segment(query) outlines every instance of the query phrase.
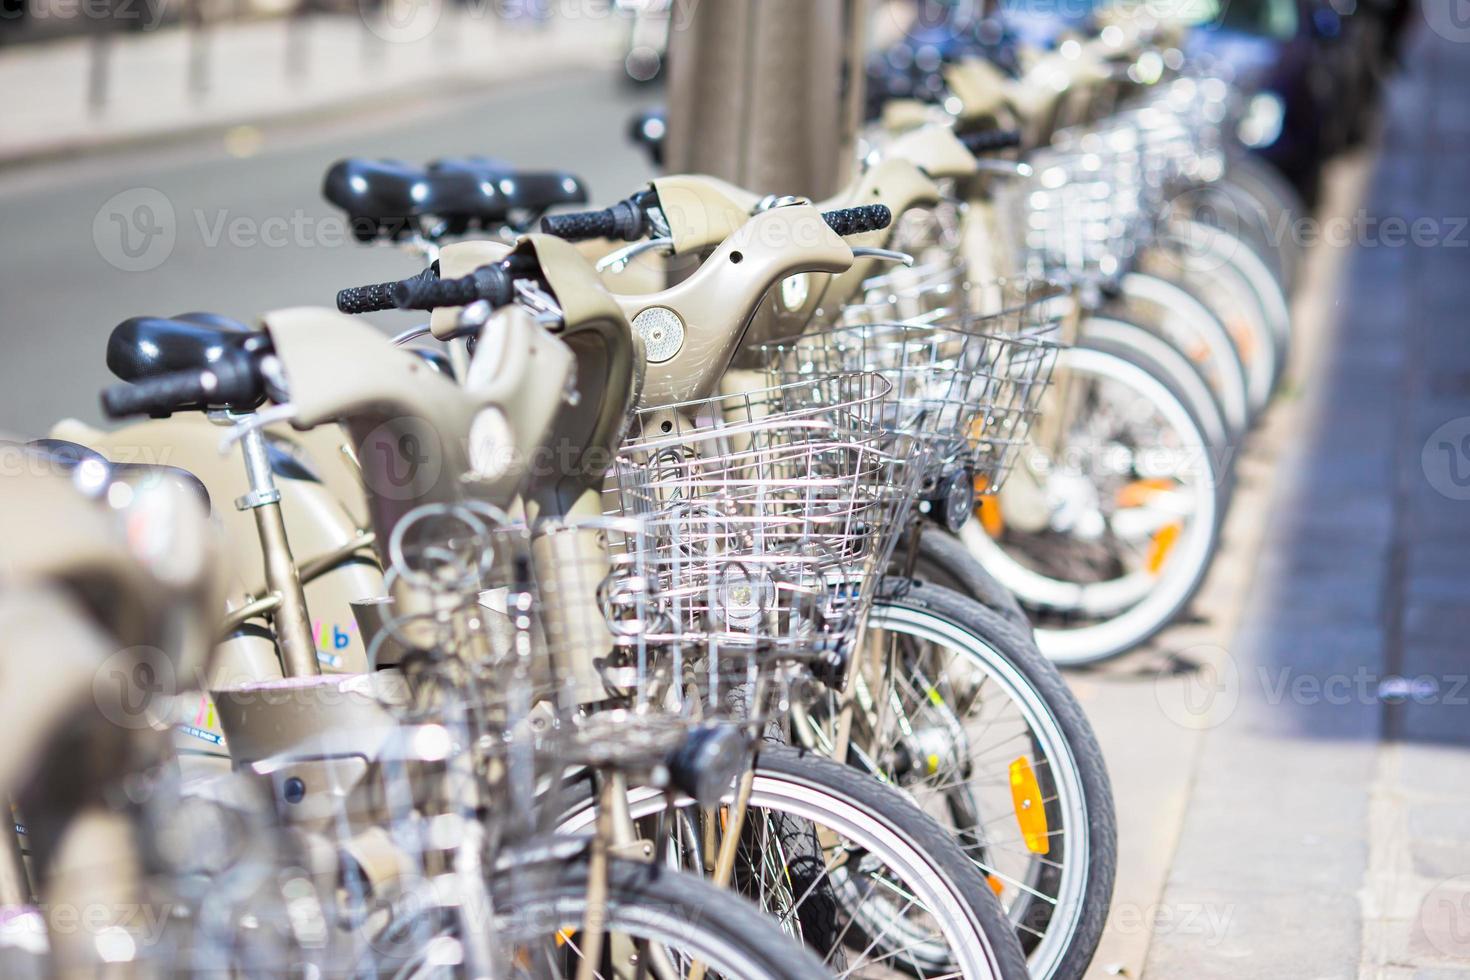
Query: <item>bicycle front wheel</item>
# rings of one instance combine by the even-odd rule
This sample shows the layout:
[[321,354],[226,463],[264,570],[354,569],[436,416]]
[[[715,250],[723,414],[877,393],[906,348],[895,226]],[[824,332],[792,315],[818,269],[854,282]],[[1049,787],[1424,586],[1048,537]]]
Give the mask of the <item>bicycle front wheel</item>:
[[[890,977],[896,972],[919,978],[1027,978],[1023,951],[993,892],[950,834],[900,793],[847,766],[790,747],[763,745],[756,763],[733,886],[824,959],[828,969],[845,977]],[[651,839],[665,842],[657,858],[683,868],[708,868],[707,841],[726,826],[733,790],[720,808],[705,812],[687,797],[670,797],[660,789],[640,788],[629,792],[629,810]],[[574,834],[590,828],[594,811],[589,793],[565,813],[560,830]],[[798,846],[794,834],[810,837]]]
[[1015,593],[1035,623],[1037,645],[1050,660],[1068,665],[1096,662],[1128,652],[1161,630],[1182,611],[1201,586],[1215,551],[1227,487],[1225,473],[1193,415],[1168,383],[1128,353],[1085,338],[1059,355],[1057,372],[1068,395],[1057,441],[1032,451],[1026,466],[1017,468],[998,497],[982,500],[980,518],[961,529],[961,540],[1001,584]]
[[[826,980],[831,976],[815,956],[782,934],[772,921],[754,908],[692,875],[647,862],[610,859],[604,900],[598,902],[603,931],[592,973],[596,977],[689,977],[697,964],[704,964],[707,976],[746,980]],[[490,927],[491,938],[510,980],[559,980],[576,976],[591,948],[583,931],[592,885],[587,859],[579,858],[554,866],[535,864],[498,873],[490,886],[496,905]],[[375,941],[384,948],[395,942],[413,954],[395,965],[394,977],[448,977],[442,955],[456,944],[456,927],[426,933],[422,918],[401,923],[397,936],[386,934]]]
[[907,791],[921,807],[949,829],[997,892],[1027,954],[1033,978],[1077,978],[1083,975],[1100,939],[1111,897],[1117,856],[1113,795],[1098,743],[1083,713],[1055,668],[1016,626],[971,599],[943,587],[900,581],[890,583],[869,613],[864,660],[882,671],[867,693],[859,691],[856,701],[873,705],[856,724],[849,760]]

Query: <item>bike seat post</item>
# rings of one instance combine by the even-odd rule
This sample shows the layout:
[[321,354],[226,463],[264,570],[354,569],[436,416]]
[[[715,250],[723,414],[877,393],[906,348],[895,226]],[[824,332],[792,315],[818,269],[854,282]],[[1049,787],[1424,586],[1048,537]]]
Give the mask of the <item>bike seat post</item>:
[[239,511],[253,511],[263,555],[266,586],[279,599],[273,617],[284,674],[289,677],[320,675],[320,671],[300,574],[292,555],[280,506],[281,496],[271,467],[266,439],[261,427],[250,424],[251,416],[232,415],[229,419],[244,430],[239,440],[247,474],[248,492],[234,502]]

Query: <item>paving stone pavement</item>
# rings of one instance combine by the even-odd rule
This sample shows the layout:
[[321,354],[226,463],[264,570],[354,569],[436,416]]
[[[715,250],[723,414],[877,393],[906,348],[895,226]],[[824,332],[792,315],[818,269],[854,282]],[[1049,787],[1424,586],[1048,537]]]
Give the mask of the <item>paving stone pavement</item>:
[[[1193,774],[1173,848],[1158,904],[1170,917],[1153,928],[1143,972],[1155,977],[1299,977],[1428,978],[1470,975],[1470,575],[1470,230],[1470,175],[1464,156],[1470,145],[1470,34],[1421,26],[1387,100],[1382,146],[1363,206],[1368,220],[1341,264],[1336,306],[1307,350],[1296,351],[1294,421],[1267,433],[1274,486],[1244,585],[1249,587],[1233,638],[1195,675]],[[1427,0],[1425,23],[1442,25],[1454,0]],[[1418,243],[1400,239],[1391,218],[1424,232]]]

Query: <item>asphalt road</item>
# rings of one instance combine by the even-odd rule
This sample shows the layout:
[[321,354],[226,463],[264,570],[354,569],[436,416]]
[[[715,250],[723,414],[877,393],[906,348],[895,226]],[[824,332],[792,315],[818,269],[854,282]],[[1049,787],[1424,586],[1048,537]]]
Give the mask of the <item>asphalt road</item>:
[[[585,178],[598,205],[626,196],[651,174],[651,167],[623,136],[631,111],[659,94],[633,93],[602,70],[518,83],[513,90],[264,129],[248,156],[217,138],[0,171],[0,430],[19,435],[42,435],[56,419],[68,416],[99,423],[97,392],[113,380],[104,363],[105,344],[112,327],[130,316],[208,310],[250,321],[263,311],[295,305],[330,305],[337,288],[408,275],[419,267],[416,258],[393,248],[364,246],[351,241],[341,217],[319,196],[322,177],[330,163],[346,155],[371,155],[421,161],[444,155],[478,153],[500,157],[520,166],[567,169]],[[390,313],[377,319],[388,329],[410,322]]]

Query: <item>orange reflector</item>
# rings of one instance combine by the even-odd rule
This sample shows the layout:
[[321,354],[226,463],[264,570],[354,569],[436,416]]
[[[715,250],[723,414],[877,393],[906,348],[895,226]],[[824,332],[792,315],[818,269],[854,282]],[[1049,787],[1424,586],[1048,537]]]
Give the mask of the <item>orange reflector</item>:
[[1227,330],[1242,362],[1248,365],[1253,359],[1255,354],[1254,337],[1248,325],[1242,321],[1236,320],[1227,325]]
[[1050,848],[1047,819],[1038,781],[1031,766],[1025,757],[1018,757],[1009,767],[1010,783],[1014,808],[1025,845],[1033,853],[1044,855],[1048,853]]
[[999,537],[1004,531],[1004,519],[998,498],[993,495],[977,497],[975,511],[980,521],[982,529],[991,537]]
[[1150,478],[1130,482],[1118,490],[1116,496],[1117,507],[1137,507],[1147,505],[1156,494],[1174,490],[1177,485],[1174,481],[1166,478]]
[[1182,523],[1173,523],[1160,528],[1153,536],[1146,562],[1147,569],[1150,574],[1155,576],[1159,575],[1165,564],[1170,553],[1177,543],[1182,533]]
[[987,876],[987,882],[997,897],[1001,897],[1004,889],[1004,885],[1001,880],[993,876]]
[[566,944],[570,942],[577,929],[568,927],[558,930],[555,936],[556,943],[558,947]]

